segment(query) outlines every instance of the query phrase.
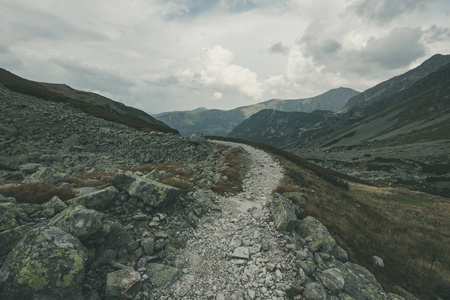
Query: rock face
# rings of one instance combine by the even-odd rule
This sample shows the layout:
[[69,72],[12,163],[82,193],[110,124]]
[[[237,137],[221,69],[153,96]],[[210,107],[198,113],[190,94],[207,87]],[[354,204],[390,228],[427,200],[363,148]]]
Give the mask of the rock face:
[[77,239],[58,228],[54,227],[41,227],[28,232],[25,236],[10,253],[7,259],[0,269],[0,288],[1,286],[0,298],[5,299],[64,299],[82,299],[81,286],[84,274],[84,265],[87,259],[87,250]]

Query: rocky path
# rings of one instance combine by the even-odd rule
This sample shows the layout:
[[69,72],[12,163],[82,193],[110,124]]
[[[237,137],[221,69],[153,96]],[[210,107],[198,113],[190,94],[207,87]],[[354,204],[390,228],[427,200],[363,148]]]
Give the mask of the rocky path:
[[[228,197],[221,197],[217,200],[222,212],[212,212],[200,220],[198,227],[184,249],[180,250],[175,260],[176,266],[181,271],[182,275],[178,281],[166,290],[155,291],[154,295],[161,299],[284,299],[286,289],[293,285],[292,278],[296,275],[294,270],[290,268],[293,257],[287,250],[285,238],[282,234],[276,231],[269,212],[268,203],[272,189],[278,185],[283,175],[283,168],[263,151],[244,145],[239,145],[249,153],[248,157],[251,162],[250,170],[244,182],[244,192]],[[225,143],[232,146],[237,144]]]

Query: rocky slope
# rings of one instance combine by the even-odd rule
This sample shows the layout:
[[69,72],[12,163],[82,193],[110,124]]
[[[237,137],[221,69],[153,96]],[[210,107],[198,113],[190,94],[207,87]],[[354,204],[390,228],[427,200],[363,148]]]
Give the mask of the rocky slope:
[[179,130],[182,135],[190,135],[197,132],[207,135],[225,136],[237,125],[254,114],[265,109],[272,109],[282,111],[311,112],[315,110],[320,110],[339,111],[344,105],[348,99],[360,93],[348,88],[337,88],[315,97],[305,99],[285,100],[274,99],[267,101],[226,111],[218,110],[202,110],[164,113],[154,116],[159,120],[164,122],[170,126]]
[[[197,135],[187,138],[172,134],[154,135],[93,117],[64,103],[54,103],[1,88],[1,120],[0,141],[1,145],[0,226],[0,299],[287,299],[405,299],[385,292],[366,269],[348,262],[346,253],[339,247],[323,225],[313,218],[306,216],[289,201],[288,197],[302,198],[301,194],[272,196],[271,191],[283,176],[283,170],[272,158],[263,152],[246,146],[230,145],[235,153],[242,153],[251,164],[242,193],[220,197],[210,190],[215,181],[228,179],[220,173],[224,159],[216,146]],[[194,173],[189,181],[195,192],[187,194],[178,188],[159,182],[164,172],[119,171],[118,166],[137,166],[173,161],[180,162],[174,180],[187,168]],[[56,196],[41,204],[3,196],[4,191],[13,186],[25,190],[32,184],[45,184],[70,189],[73,195],[64,201]],[[104,170],[111,171],[101,186],[75,188],[74,184],[63,180],[70,174],[80,172],[95,172]]]
[[70,106],[77,108],[91,115],[108,120],[128,125],[141,130],[178,133],[173,129],[142,111],[93,93],[75,90],[64,84],[54,84],[30,81],[22,78],[0,68],[0,84],[8,89],[19,93],[37,97],[48,101],[65,103]]

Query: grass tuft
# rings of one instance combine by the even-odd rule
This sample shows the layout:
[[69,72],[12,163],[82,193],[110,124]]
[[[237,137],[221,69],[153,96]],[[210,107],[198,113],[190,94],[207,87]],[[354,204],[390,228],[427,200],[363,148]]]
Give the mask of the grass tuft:
[[13,197],[19,202],[25,203],[40,204],[44,203],[48,201],[54,196],[58,196],[62,201],[67,200],[72,198],[75,196],[70,188],[64,187],[60,187],[52,184],[44,183],[32,183],[28,184],[26,183],[17,186],[0,188],[0,193],[7,197]]

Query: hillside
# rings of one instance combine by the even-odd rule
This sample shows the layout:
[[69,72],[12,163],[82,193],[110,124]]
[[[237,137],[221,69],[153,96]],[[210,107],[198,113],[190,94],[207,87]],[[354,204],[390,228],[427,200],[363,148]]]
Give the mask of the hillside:
[[80,109],[88,114],[108,120],[121,123],[139,129],[149,131],[155,131],[167,133],[177,133],[177,131],[171,128],[162,122],[157,120],[143,111],[125,105],[94,93],[75,90],[64,84],[54,84],[30,81],[22,78],[11,73],[4,69],[0,68],[0,84],[13,91],[24,94],[55,102],[61,102]]
[[179,130],[181,135],[190,135],[197,132],[206,135],[226,136],[235,127],[250,116],[264,109],[272,109],[284,111],[311,112],[315,110],[320,110],[339,111],[344,105],[348,99],[360,93],[348,88],[337,88],[312,98],[291,100],[284,100],[274,99],[263,102],[226,111],[220,110],[202,110],[164,113],[155,115],[155,118]]
[[322,122],[334,117],[333,113],[329,111],[322,111],[318,110],[310,113],[298,112],[284,112],[266,109],[255,114],[238,125],[227,135],[230,137],[239,138],[260,143],[265,143],[283,148],[287,148],[291,144],[296,145],[300,143],[306,142],[310,139],[314,139],[315,127]]

